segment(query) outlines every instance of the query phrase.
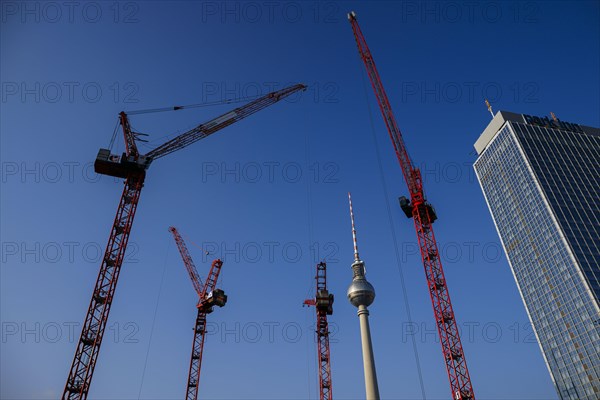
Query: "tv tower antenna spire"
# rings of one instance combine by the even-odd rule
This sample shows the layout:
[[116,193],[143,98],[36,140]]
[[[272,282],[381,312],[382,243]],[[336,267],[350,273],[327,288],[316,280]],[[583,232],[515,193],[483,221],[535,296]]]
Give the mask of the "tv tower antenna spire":
[[351,195],[352,194],[348,193],[349,201],[349,205],[351,221],[352,231],[354,250],[354,258],[355,262],[360,260],[358,250],[357,240],[356,233],[354,218]]
[[375,291],[372,285],[366,280],[364,263],[359,257],[352,204],[351,194],[348,193],[354,249],[354,261],[352,265],[353,279],[351,284],[348,289],[347,296],[352,305],[358,308],[358,313],[360,324],[364,372],[365,378],[366,400],[379,400],[379,393],[375,365],[368,317],[369,313],[367,307],[373,303],[375,296]]

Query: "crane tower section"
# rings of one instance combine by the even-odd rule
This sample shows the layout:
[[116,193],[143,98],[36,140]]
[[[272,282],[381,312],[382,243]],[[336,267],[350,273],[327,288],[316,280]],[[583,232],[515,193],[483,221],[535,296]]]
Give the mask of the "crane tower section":
[[407,217],[413,219],[416,231],[437,327],[450,384],[453,400],[467,400],[474,399],[474,394],[460,337],[441,262],[432,224],[437,218],[435,211],[431,205],[427,202],[424,194],[423,185],[419,169],[414,167],[408,154],[386,93],[367,43],[358,24],[355,12],[350,12],[348,16],[354,35],[360,56],[365,66],[380,109],[409,191],[410,198],[400,197],[400,207]]
[[329,334],[327,315],[332,315],[334,298],[333,294],[329,293],[327,289],[326,274],[326,262],[321,262],[317,264],[316,286],[316,294],[314,299],[306,299],[303,304],[310,306],[315,306],[317,315],[316,328],[318,350],[319,368],[320,400],[332,400],[331,369],[330,355]]

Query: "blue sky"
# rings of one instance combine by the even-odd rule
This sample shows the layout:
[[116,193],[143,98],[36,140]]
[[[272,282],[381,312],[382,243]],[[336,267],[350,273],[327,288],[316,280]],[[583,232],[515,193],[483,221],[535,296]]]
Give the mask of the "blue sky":
[[[310,87],[305,93],[279,103],[150,166],[91,389],[90,399],[172,399],[184,396],[197,298],[167,227],[176,225],[187,241],[202,277],[207,275],[211,260],[200,249],[207,248],[224,259],[221,286],[230,297],[227,306],[210,315],[199,396],[214,399],[318,399],[313,309],[303,308],[301,302],[312,294],[316,261],[327,260],[329,289],[335,294],[332,341],[333,396],[344,400],[364,397],[357,316],[344,294],[351,279],[352,244],[346,193],[352,191],[360,251],[378,296],[371,308],[371,326],[381,397],[388,399],[422,398],[410,333],[415,337],[427,399],[449,398],[448,384],[412,222],[404,217],[396,202],[407,190],[357,52],[346,12],[355,10],[380,72],[412,158],[422,168],[428,197],[437,210],[436,232],[477,398],[486,399],[553,399],[557,398],[472,168],[474,142],[491,118],[482,101],[487,96],[495,109],[545,116],[552,111],[562,120],[600,127],[600,7],[598,2],[311,2],[26,2],[2,2],[1,49],[1,234],[2,254],[0,306],[2,324],[0,394],[3,399],[52,399],[61,395],[122,187],[118,180],[94,175],[91,165],[99,147],[107,147],[120,111],[216,101],[265,93],[301,81]],[[155,143],[233,108],[229,105],[130,117],[135,129],[148,133]],[[399,269],[403,271],[413,321],[408,321]],[[120,135],[114,148],[123,151]]]

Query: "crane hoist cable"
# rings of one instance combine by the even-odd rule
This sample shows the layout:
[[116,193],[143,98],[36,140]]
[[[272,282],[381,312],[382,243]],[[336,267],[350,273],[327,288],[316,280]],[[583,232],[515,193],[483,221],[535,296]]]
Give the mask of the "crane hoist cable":
[[[201,250],[204,255],[202,259],[204,262],[204,257],[208,257],[209,255],[214,256],[225,261],[220,255],[215,254],[211,253],[200,245],[199,245],[189,238],[189,236],[180,233],[182,237],[184,237],[185,242],[191,244],[195,247]],[[226,288],[225,282],[225,278],[226,274],[225,271],[221,270],[219,277],[220,277],[220,285],[222,289]]]
[[114,144],[116,139],[117,133],[119,129],[120,123],[120,121],[117,117],[117,122],[114,129],[110,142],[108,148],[110,150],[112,150]]
[[158,108],[127,111],[125,112],[129,115],[134,115],[152,113],[166,112],[171,111],[178,111],[184,109],[197,108],[213,106],[218,105],[239,103],[256,99],[263,95],[255,95],[257,96],[252,96],[226,99],[208,102],[200,103],[178,106],[164,107]]
[[160,282],[156,301],[154,309],[149,338],[144,361],[138,394],[138,400],[142,399],[141,398],[142,391],[146,372],[148,360],[152,342],[153,334],[155,327],[157,313],[160,301],[164,283],[171,246],[171,241],[168,241],[167,249],[166,253]]
[[[180,106],[163,107],[159,108],[135,110],[131,111],[125,111],[126,114],[130,115],[134,115],[154,113],[173,111],[178,111],[184,109],[207,107],[228,104],[233,104],[253,100],[262,96],[257,95],[255,96],[251,96],[236,98],[232,98],[209,102],[199,103]],[[151,148],[156,141],[167,139],[177,136],[181,132],[177,132],[172,134],[161,136],[151,141],[137,140],[142,142],[140,147],[144,147]],[[117,121],[108,149],[112,149],[115,141],[120,123],[120,119],[117,119]]]
[[[201,250],[206,256],[210,255],[210,252],[206,250],[201,246],[197,244],[193,241],[186,235],[183,235],[186,243],[190,243],[194,246]],[[219,256],[218,258],[220,258]]]

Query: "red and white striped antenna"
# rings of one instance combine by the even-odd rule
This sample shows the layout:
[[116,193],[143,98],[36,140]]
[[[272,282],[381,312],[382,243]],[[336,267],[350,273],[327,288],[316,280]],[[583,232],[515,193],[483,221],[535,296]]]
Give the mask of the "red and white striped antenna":
[[355,261],[359,261],[360,260],[358,250],[357,240],[356,233],[352,203],[351,194],[352,193],[348,192],[349,205],[351,221],[354,250],[354,255]]

